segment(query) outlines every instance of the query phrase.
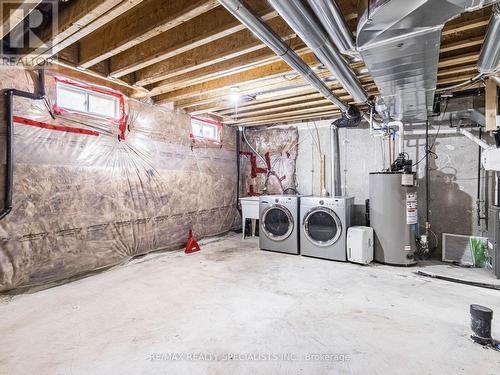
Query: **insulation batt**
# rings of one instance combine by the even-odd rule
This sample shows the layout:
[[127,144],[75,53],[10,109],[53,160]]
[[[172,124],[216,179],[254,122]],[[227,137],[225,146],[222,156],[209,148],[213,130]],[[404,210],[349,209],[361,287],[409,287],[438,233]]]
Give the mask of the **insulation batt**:
[[268,179],[267,184],[267,191],[265,191],[266,173],[266,164],[258,157],[254,157],[257,169],[257,173],[252,173],[252,161],[249,155],[253,153],[245,142],[242,143],[241,171],[242,177],[241,192],[242,196],[251,195],[257,195],[262,193],[269,194],[280,194],[288,188],[296,188],[296,176],[295,171],[298,148],[298,131],[296,127],[291,127],[287,128],[278,128],[246,129],[246,136],[249,142],[252,146],[263,158],[267,158],[271,168],[271,174]]
[[[43,103],[15,97],[14,115],[48,123],[100,131],[100,137],[56,131],[19,124],[14,124],[14,141],[15,153],[13,211],[0,222],[0,291],[57,281],[123,262],[137,255],[159,250],[177,248],[186,244],[189,228],[197,238],[231,230],[239,221],[236,205],[236,166],[234,129],[223,127],[223,146],[197,142],[193,145],[190,138],[190,116],[127,98],[128,128],[125,142],[118,140],[119,129],[109,121],[82,115],[64,113],[52,121]],[[1,88],[16,88],[32,92],[34,75],[22,69],[0,70]],[[2,122],[0,129],[0,207],[3,203],[3,186],[5,166],[5,136],[4,107],[1,101]],[[47,71],[45,82],[49,100],[55,104],[55,72]]]

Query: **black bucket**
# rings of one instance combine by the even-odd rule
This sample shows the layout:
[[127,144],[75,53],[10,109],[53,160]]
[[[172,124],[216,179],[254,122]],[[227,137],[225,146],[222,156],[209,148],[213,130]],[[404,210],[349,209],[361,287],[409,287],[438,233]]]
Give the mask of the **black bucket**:
[[474,341],[482,345],[487,345],[492,343],[491,330],[491,323],[493,315],[493,311],[485,306],[474,304],[470,304],[471,324],[471,328],[474,334],[470,336]]

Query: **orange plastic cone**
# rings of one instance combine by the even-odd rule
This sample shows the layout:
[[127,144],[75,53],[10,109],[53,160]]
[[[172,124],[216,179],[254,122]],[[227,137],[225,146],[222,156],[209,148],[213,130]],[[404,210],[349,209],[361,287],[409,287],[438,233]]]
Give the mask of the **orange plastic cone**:
[[185,248],[185,253],[188,254],[195,252],[200,250],[200,247],[196,240],[194,239],[192,234],[192,230],[189,230],[189,234],[188,241]]

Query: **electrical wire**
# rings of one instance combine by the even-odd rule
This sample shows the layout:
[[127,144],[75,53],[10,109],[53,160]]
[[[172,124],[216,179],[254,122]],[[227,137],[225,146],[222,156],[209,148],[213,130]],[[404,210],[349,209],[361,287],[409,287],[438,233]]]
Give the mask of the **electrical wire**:
[[[412,164],[412,168],[422,162],[425,158],[427,153],[435,160],[439,158],[436,152],[432,151],[434,147],[438,137],[440,133],[441,126],[441,122],[444,118],[445,115],[447,111],[449,101],[447,98],[445,105],[445,107],[441,115],[441,118],[439,122],[437,131],[432,143],[428,148],[426,151],[426,154],[417,161],[416,163]],[[450,115],[450,122],[452,126],[452,120]]]
[[450,91],[454,89],[461,88],[465,88],[470,86],[484,79],[485,78],[483,73],[480,73],[470,79],[455,85],[443,88],[438,89],[437,88],[436,93]]
[[269,170],[267,166],[267,162],[264,157],[261,156],[252,146],[249,142],[246,136],[246,128],[243,128],[242,133],[243,137],[245,141],[249,147],[263,162],[268,173],[269,171]]

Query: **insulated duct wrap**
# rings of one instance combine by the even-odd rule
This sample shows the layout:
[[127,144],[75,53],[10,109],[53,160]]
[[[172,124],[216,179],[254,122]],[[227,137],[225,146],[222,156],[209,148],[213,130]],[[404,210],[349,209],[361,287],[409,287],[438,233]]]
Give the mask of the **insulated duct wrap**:
[[[190,117],[161,107],[148,105],[134,100],[127,100],[128,128],[126,141],[118,141],[119,130],[109,122],[74,114],[63,114],[53,122],[42,102],[15,98],[14,115],[61,126],[76,127],[99,132],[99,136],[58,131],[15,123],[14,128],[15,159],[13,211],[0,222],[0,290],[4,290],[56,281],[126,261],[134,256],[158,250],[178,248],[186,243],[189,228],[197,238],[227,231],[239,223],[235,201],[236,160],[234,129],[222,127],[223,146],[191,142]],[[2,86],[33,91],[32,78],[19,69],[1,71]],[[5,125],[0,126],[0,176],[4,170]],[[55,80],[51,71],[46,78],[47,93],[50,100],[55,104]]]

